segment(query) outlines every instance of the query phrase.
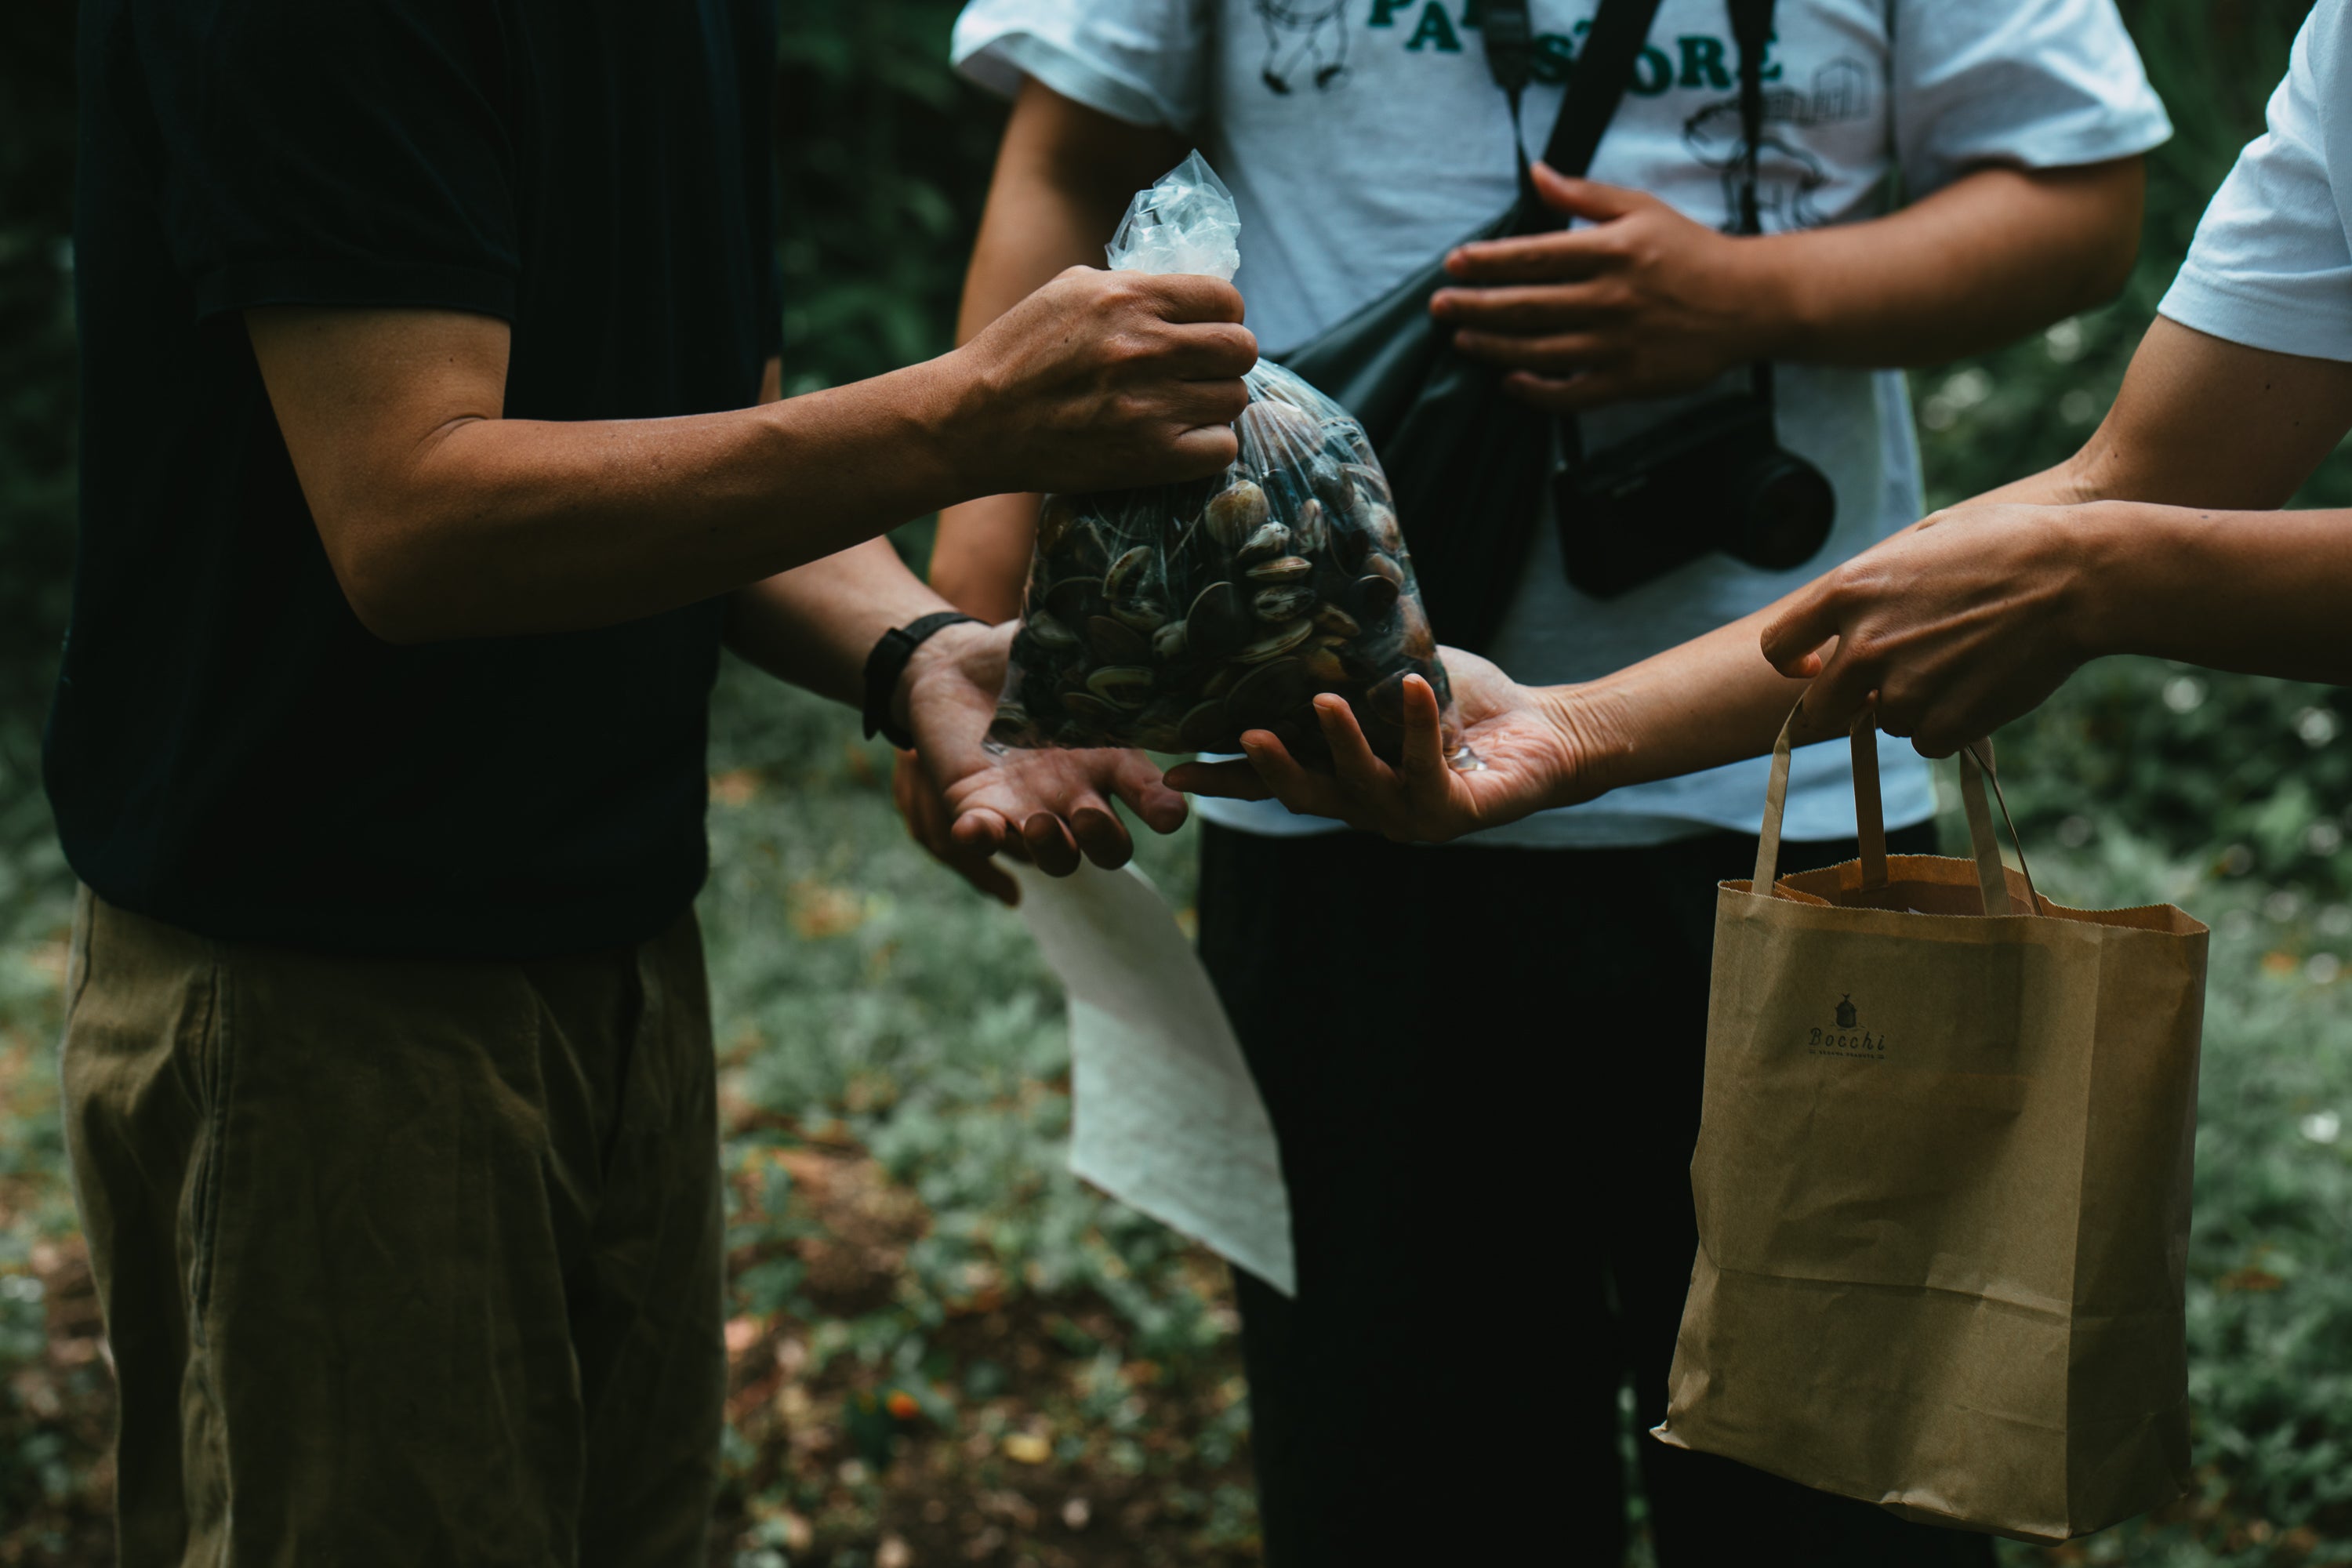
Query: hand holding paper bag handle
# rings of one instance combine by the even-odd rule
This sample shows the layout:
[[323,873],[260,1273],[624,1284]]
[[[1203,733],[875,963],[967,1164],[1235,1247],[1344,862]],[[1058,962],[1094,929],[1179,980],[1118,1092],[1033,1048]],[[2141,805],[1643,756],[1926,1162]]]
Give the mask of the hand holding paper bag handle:
[[[1964,746],[1959,751],[1963,800],[1984,915],[2045,914],[2048,909],[2033,885],[2023,847],[1993,768],[1992,743],[1989,736]],[[1874,718],[1867,708],[1853,719],[1851,738],[1859,853],[1859,879],[1852,901],[1868,903],[1890,889]],[[1775,746],[1751,890],[1768,897],[1792,897],[1778,881],[1777,871],[1793,745],[1809,720],[1802,701],[1790,713]],[[1989,780],[2017,850],[2028,900],[2021,910],[2013,900],[1991,822],[1985,787]]]

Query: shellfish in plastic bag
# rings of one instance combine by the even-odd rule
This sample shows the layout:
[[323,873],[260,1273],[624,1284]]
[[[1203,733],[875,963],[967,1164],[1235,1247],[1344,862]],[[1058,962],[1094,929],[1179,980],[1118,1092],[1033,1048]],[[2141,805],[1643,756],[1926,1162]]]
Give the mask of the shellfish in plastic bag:
[[[1026,595],[992,739],[1013,748],[1132,746],[1168,752],[1236,752],[1244,730],[1269,729],[1302,758],[1325,754],[1311,700],[1327,690],[1345,697],[1376,752],[1393,762],[1401,753],[1402,679],[1411,673],[1428,679],[1441,701],[1446,749],[1458,767],[1476,764],[1457,744],[1451,697],[1386,480],[1361,426],[1342,408],[1279,365],[1262,362],[1244,377],[1251,402],[1235,424],[1240,455],[1221,477],[1202,481],[1045,499]],[[1239,223],[1223,185],[1197,153],[1134,202],[1109,251],[1114,270],[1233,274]]]

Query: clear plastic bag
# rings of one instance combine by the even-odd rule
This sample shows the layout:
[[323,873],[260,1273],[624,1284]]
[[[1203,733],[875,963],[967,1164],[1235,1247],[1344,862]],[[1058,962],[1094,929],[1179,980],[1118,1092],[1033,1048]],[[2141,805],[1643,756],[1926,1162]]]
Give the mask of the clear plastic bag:
[[[1311,700],[1328,690],[1347,699],[1375,751],[1393,761],[1401,752],[1402,679],[1410,673],[1428,679],[1442,703],[1447,752],[1460,764],[1450,693],[1383,473],[1360,426],[1347,412],[1281,366],[1262,361],[1245,378],[1251,402],[1236,423],[1240,456],[1221,478],[1190,483],[1045,499],[1025,602],[992,738],[1013,748],[1135,746],[1167,752],[1237,752],[1242,731],[1265,728],[1305,759],[1326,754]],[[1225,187],[1197,153],[1133,202],[1109,250],[1112,269],[1231,276],[1238,263],[1238,220]]]

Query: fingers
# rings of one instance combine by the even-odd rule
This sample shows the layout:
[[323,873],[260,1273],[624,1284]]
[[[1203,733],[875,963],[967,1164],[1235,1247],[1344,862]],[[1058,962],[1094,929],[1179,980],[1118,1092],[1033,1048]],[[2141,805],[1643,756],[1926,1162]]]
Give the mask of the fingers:
[[1334,775],[1352,792],[1364,795],[1391,786],[1391,773],[1373,752],[1346,700],[1328,693],[1316,700],[1314,705],[1318,724],[1331,752]]
[[1791,602],[1765,626],[1759,638],[1763,657],[1784,676],[1800,679],[1818,675],[1824,665],[1819,651],[1840,632],[1839,608],[1831,582],[1825,577],[1806,585],[1791,596]]
[[1152,831],[1164,836],[1180,828],[1189,816],[1189,808],[1181,794],[1168,785],[1157,766],[1139,751],[1123,753],[1111,779],[1112,793]]
[[1521,369],[1562,379],[1585,372],[1600,361],[1615,356],[1606,339],[1596,333],[1571,332],[1538,336],[1507,336],[1473,331],[1456,332],[1454,346],[1470,357],[1509,369]]
[[1618,265],[1616,238],[1603,230],[1586,229],[1467,242],[1449,253],[1444,266],[1448,275],[1462,284],[1480,287],[1579,283],[1597,277]]
[[1133,857],[1133,844],[1123,825],[1107,804],[1095,797],[1078,805],[1068,814],[1068,826],[1081,853],[1097,865],[1112,870],[1123,866]]
[[1419,675],[1411,675],[1403,682],[1403,717],[1405,731],[1402,771],[1413,805],[1425,811],[1446,800],[1452,793],[1454,778],[1444,754],[1442,730],[1442,710],[1433,686]]
[[1062,820],[1051,812],[1040,811],[1032,814],[1021,826],[1021,838],[1031,862],[1049,876],[1066,877],[1076,870],[1081,855],[1073,835]]
[[1562,174],[1539,160],[1529,171],[1538,197],[1552,209],[1601,223],[1629,215],[1654,199],[1641,192]]
[[1239,458],[1238,437],[1228,424],[1210,424],[1183,431],[1171,439],[1164,458],[1137,468],[1136,477],[1147,483],[1207,478],[1222,473]]
[[1548,376],[1525,370],[1514,370],[1506,375],[1502,384],[1507,395],[1552,414],[1577,414],[1622,401],[1632,394],[1625,377],[1613,372],[1590,370],[1570,376]]
[[[1843,639],[1826,668],[1808,688],[1801,701],[1807,721],[1826,732],[1845,725],[1869,703],[1880,686],[1881,673],[1874,661],[1862,658],[1855,639]],[[1900,730],[1890,728],[1889,732],[1901,733]]]
[[1164,328],[1165,346],[1160,359],[1163,371],[1185,379],[1236,382],[1257,363],[1258,352],[1255,335],[1238,324],[1208,323]]
[[1274,798],[1272,789],[1247,760],[1231,760],[1218,763],[1191,762],[1181,764],[1167,773],[1167,784],[1187,793],[1222,798],[1257,801]]
[[1624,293],[1615,282],[1602,281],[1441,289],[1431,298],[1431,310],[1438,319],[1470,331],[1524,336],[1563,331],[1611,320],[1624,314]]
[[1292,757],[1278,737],[1266,731],[1253,730],[1240,737],[1245,755],[1272,789],[1276,798],[1295,815],[1327,816],[1359,825],[1356,816],[1331,780],[1309,771]]
[[1121,273],[1114,276],[1135,282],[1163,320],[1172,322],[1218,322],[1241,323],[1244,319],[1244,299],[1231,282],[1204,275]]

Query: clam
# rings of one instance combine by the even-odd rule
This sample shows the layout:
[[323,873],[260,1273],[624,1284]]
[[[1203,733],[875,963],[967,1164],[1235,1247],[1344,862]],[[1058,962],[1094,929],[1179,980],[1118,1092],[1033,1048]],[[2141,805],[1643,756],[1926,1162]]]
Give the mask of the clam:
[[1268,504],[1264,489],[1247,479],[1238,481],[1217,494],[1208,504],[1203,517],[1213,538],[1228,550],[1236,550],[1267,521]]
[[1325,453],[1318,453],[1307,466],[1307,483],[1318,498],[1344,514],[1354,500],[1354,486],[1347,467]]
[[1199,702],[1186,713],[1178,730],[1179,750],[1212,751],[1230,746],[1232,738],[1225,716],[1225,703],[1221,698]]
[[1097,658],[1107,665],[1139,665],[1150,657],[1150,643],[1142,633],[1111,616],[1097,615],[1089,618],[1086,624],[1087,640]]
[[1106,725],[1117,722],[1120,717],[1120,710],[1108,702],[1084,691],[1073,691],[1063,694],[1062,702],[1063,710],[1076,721],[1097,725]]
[[1087,687],[1091,694],[1119,709],[1130,710],[1141,708],[1150,699],[1154,680],[1152,673],[1147,667],[1107,666],[1097,670],[1087,679]]
[[1163,662],[1172,662],[1184,657],[1188,645],[1187,626],[1182,622],[1172,622],[1160,627],[1151,637],[1151,650],[1153,657]]
[[1079,644],[1078,635],[1050,614],[1042,611],[1028,617],[1024,624],[1025,630],[1045,648],[1059,651],[1076,647]]
[[1109,607],[1109,616],[1147,637],[1153,635],[1168,622],[1170,614],[1166,606],[1157,601],[1149,599],[1137,599],[1129,602],[1115,604]]
[[1216,583],[1203,589],[1193,602],[1185,620],[1189,647],[1195,656],[1212,659],[1225,657],[1247,638],[1251,624],[1239,590],[1231,583]]
[[1315,625],[1321,631],[1343,638],[1352,638],[1360,635],[1361,627],[1354,617],[1337,605],[1326,604],[1318,608],[1314,616]]
[[1318,639],[1303,650],[1298,658],[1316,682],[1328,687],[1340,684],[1348,679],[1347,666],[1334,647]]
[[1321,443],[1320,421],[1289,402],[1261,399],[1249,405],[1236,423],[1236,430],[1244,437],[1244,453],[1250,451],[1247,443],[1255,441],[1259,465],[1269,468],[1295,463],[1299,453],[1314,451]]
[[1381,550],[1392,553],[1402,550],[1402,537],[1394,510],[1385,504],[1367,503],[1359,505],[1351,514],[1358,525]]
[[1360,579],[1357,584],[1358,603],[1365,617],[1370,624],[1377,625],[1385,621],[1399,601],[1401,589],[1393,580],[1383,575],[1369,574]]
[[1103,587],[1107,596],[1115,601],[1131,598],[1140,588],[1156,552],[1150,545],[1139,545],[1125,552],[1111,564],[1105,575]]
[[1252,532],[1237,551],[1237,558],[1245,563],[1285,555],[1290,547],[1291,531],[1279,522],[1268,521]]
[[1243,679],[1225,700],[1225,713],[1235,730],[1263,727],[1274,722],[1313,697],[1313,678],[1301,659],[1277,657],[1258,666]]
[[1404,584],[1404,574],[1402,565],[1390,555],[1377,552],[1367,555],[1362,564],[1362,570],[1367,574],[1382,577],[1400,588]]
[[1244,664],[1230,664],[1219,669],[1203,687],[1201,694],[1205,699],[1221,699],[1229,693],[1234,687],[1247,672],[1249,667]]
[[1260,621],[1287,623],[1297,620],[1311,628],[1312,622],[1305,618],[1317,601],[1311,585],[1295,583],[1259,589],[1252,597],[1253,613]]
[[1244,576],[1252,583],[1263,585],[1286,584],[1303,580],[1312,574],[1314,564],[1303,556],[1288,555],[1259,562],[1245,570]]
[[1319,500],[1310,499],[1300,505],[1294,519],[1293,541],[1296,550],[1311,556],[1322,549],[1327,534],[1326,509]]
[[1313,629],[1312,621],[1303,617],[1276,628],[1265,636],[1238,650],[1232,656],[1236,662],[1246,664],[1260,663],[1288,652],[1307,639]]

